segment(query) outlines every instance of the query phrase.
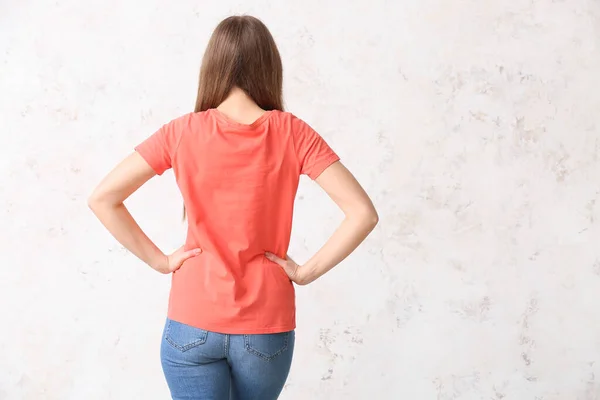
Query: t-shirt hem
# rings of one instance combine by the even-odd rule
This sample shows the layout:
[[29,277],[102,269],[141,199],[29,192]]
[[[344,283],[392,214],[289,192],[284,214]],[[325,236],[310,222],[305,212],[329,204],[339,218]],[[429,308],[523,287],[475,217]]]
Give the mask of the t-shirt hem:
[[211,332],[223,334],[263,334],[280,333],[292,331],[296,328],[295,324],[280,326],[264,328],[250,328],[246,327],[242,328],[235,328],[209,324],[195,324],[174,318],[169,317],[171,320],[188,325],[193,326],[193,327]]

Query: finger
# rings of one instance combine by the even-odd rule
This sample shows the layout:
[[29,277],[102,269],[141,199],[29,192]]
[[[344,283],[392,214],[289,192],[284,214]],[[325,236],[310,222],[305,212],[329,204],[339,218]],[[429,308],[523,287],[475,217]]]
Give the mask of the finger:
[[192,250],[181,252],[178,254],[174,254],[173,257],[173,264],[171,267],[172,272],[176,271],[177,270],[182,266],[185,261],[191,258],[198,256],[203,251],[200,249],[192,249]]
[[180,264],[176,265],[173,267],[172,268],[170,272],[173,273],[174,273],[180,269],[182,265],[182,263],[178,263]]
[[298,265],[294,260],[289,257],[289,255],[286,255],[286,257],[287,261],[292,263],[294,265]]
[[282,267],[285,273],[293,280],[295,279],[298,271],[298,265],[294,262],[292,260],[288,259],[284,264]]
[[290,258],[286,254],[286,260],[282,259],[279,257],[271,253],[267,253],[267,258],[276,263],[280,266],[289,278],[293,281],[297,279],[298,269],[298,265]]
[[181,262],[182,262],[190,258],[196,257],[196,256],[200,255],[202,251],[200,248],[196,248],[188,251],[184,251],[181,255]]
[[286,262],[287,261],[283,259],[272,253],[268,252],[265,253],[266,258],[275,263],[276,263],[282,267],[285,267]]
[[196,248],[188,251],[184,252],[184,256],[187,258],[193,257],[198,255],[202,253],[202,249],[198,248]]

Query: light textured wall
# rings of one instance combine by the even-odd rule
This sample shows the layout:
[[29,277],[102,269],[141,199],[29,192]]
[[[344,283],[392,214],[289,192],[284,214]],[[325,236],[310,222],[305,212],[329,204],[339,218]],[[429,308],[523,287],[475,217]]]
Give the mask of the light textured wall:
[[[219,20],[231,13],[251,13],[263,19],[274,33],[284,59],[286,107],[319,129],[374,198],[381,215],[380,227],[352,257],[315,284],[298,290],[298,348],[283,399],[498,399],[600,400],[600,201],[600,2],[592,0],[524,0],[218,1],[122,1],[28,0],[0,2],[0,197],[2,266],[0,270],[0,399],[167,399],[168,393],[160,368],[158,351],[170,280],[145,267],[115,242],[87,210],[85,199],[99,179],[137,144],[166,121],[192,109],[199,62],[210,33]],[[177,248],[183,241],[180,200],[172,174],[152,181],[129,201],[132,212],[151,237],[166,250]],[[313,183],[302,180],[290,254],[305,261],[324,241],[342,216]]]

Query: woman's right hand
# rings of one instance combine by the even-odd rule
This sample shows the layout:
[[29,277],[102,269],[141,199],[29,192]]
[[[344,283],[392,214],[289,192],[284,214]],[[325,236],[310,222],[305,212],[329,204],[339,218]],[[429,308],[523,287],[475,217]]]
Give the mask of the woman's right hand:
[[194,257],[198,256],[203,251],[199,248],[186,251],[182,245],[181,247],[171,254],[169,255],[165,255],[162,263],[154,269],[161,273],[166,274],[172,273],[178,270],[183,264],[187,260]]
[[280,266],[288,276],[291,281],[299,285],[305,285],[311,282],[313,282],[307,277],[304,275],[305,270],[300,267],[296,262],[286,255],[286,259],[283,259],[274,254],[270,252],[265,253],[266,258]]

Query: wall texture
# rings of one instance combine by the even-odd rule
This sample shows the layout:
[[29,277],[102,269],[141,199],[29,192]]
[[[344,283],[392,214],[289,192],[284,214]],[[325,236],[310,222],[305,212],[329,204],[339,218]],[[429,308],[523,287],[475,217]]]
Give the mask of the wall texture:
[[[596,0],[469,0],[273,1],[123,1],[0,1],[0,224],[2,264],[0,271],[0,400],[165,399],[169,396],[160,368],[158,351],[170,279],[152,272],[121,248],[88,212],[85,199],[99,179],[135,145],[168,120],[192,109],[199,62],[210,33],[220,19],[232,13],[249,13],[261,17],[271,29],[284,57],[286,106],[320,130],[375,199],[382,224],[353,256],[317,283],[299,290],[298,348],[284,399],[600,400],[600,90],[600,3]],[[148,234],[166,250],[177,248],[183,241],[180,200],[172,175],[150,181],[128,204]],[[313,183],[302,180],[290,254],[303,261],[322,244],[342,216]]]

